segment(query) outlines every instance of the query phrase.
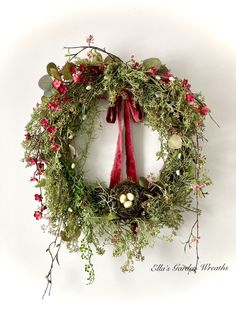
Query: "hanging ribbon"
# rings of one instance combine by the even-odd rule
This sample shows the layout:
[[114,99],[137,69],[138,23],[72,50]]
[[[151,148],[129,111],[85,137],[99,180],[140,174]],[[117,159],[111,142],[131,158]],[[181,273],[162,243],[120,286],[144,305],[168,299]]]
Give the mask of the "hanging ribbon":
[[116,184],[120,183],[122,174],[122,102],[124,105],[124,115],[125,137],[126,161],[126,168],[127,178],[134,182],[137,180],[136,165],[133,146],[132,139],[130,120],[130,114],[132,117],[134,122],[138,123],[142,120],[144,115],[143,112],[138,104],[134,105],[133,100],[132,94],[129,92],[125,92],[124,100],[122,96],[118,96],[115,102],[114,106],[108,108],[106,120],[109,123],[115,123],[118,116],[118,135],[116,151],[113,166],[111,173],[110,180],[110,188],[113,188]]

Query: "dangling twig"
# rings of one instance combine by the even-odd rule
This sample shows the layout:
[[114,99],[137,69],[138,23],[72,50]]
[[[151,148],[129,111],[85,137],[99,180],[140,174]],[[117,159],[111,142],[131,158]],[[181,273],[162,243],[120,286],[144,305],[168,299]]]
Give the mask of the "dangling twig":
[[[197,272],[197,269],[199,261],[199,241],[200,237],[199,232],[199,218],[200,214],[199,203],[199,197],[198,190],[196,190],[195,192],[195,196],[196,208],[195,206],[196,214],[196,218],[194,222],[190,231],[190,234],[186,242],[184,242],[184,251],[186,251],[186,249],[187,245],[190,249],[192,243],[195,242],[196,260],[195,265],[193,269],[194,272]],[[197,133],[196,136],[196,155],[195,174],[195,178],[197,182],[199,179],[199,165],[198,167],[199,153],[200,148],[199,145],[199,137]],[[196,234],[194,234],[194,230],[196,229]]]
[[[60,248],[61,248],[62,240],[59,236],[61,228],[61,222],[59,225],[57,234],[53,242],[51,242],[46,251],[47,252],[49,253],[51,259],[51,263],[50,268],[47,275],[46,276],[47,284],[44,292],[42,298],[43,299],[47,292],[48,290],[48,295],[50,296],[52,285],[52,274],[55,261],[59,264],[59,259],[58,259]],[[55,248],[56,246],[56,251],[54,255],[51,248]],[[59,242],[58,240],[59,238]]]

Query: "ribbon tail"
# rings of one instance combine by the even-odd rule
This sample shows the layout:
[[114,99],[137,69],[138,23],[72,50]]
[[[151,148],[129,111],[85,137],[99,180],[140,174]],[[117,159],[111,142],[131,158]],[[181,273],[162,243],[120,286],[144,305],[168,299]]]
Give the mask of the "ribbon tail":
[[134,105],[131,99],[129,101],[129,106],[132,117],[134,121],[135,122],[137,123],[143,120],[144,116],[144,113],[140,107],[139,104]]
[[116,107],[118,118],[118,127],[119,131],[118,135],[116,152],[112,170],[111,172],[110,181],[110,188],[112,188],[121,181],[122,171],[122,99],[121,97],[117,99]]
[[126,168],[127,176],[131,181],[135,182],[137,181],[136,164],[134,153],[133,145],[132,142],[132,138],[130,120],[130,110],[131,102],[127,98],[124,102],[124,116],[125,132],[125,136],[126,156]]

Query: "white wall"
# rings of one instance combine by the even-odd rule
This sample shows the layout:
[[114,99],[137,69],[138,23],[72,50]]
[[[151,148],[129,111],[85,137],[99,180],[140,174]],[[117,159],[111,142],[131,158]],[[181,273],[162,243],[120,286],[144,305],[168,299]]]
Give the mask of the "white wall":
[[[121,311],[139,313],[150,310],[162,313],[197,313],[210,311],[216,313],[231,313],[230,308],[234,307],[233,293],[236,276],[235,230],[236,216],[235,178],[236,162],[236,105],[235,96],[236,76],[235,9],[233,1],[148,1],[86,1],[6,1],[1,8],[0,30],[1,56],[0,60],[1,116],[1,157],[0,240],[1,246],[0,265],[1,313],[14,313],[20,311],[27,313],[62,313],[66,311],[115,313]],[[182,227],[173,243],[158,242],[154,248],[145,250],[146,261],[136,264],[136,271],[131,274],[122,274],[119,269],[121,261],[111,257],[111,249],[102,257],[95,257],[96,281],[92,286],[87,286],[79,256],[61,251],[61,267],[55,270],[52,297],[40,300],[45,284],[44,277],[50,265],[45,250],[50,240],[49,236],[41,232],[40,223],[35,221],[32,216],[35,204],[33,198],[34,190],[28,182],[31,172],[20,163],[23,153],[20,143],[23,137],[25,125],[30,118],[32,108],[42,95],[37,85],[38,77],[44,74],[47,62],[64,63],[62,46],[81,44],[87,34],[94,34],[97,45],[104,47],[127,60],[133,53],[139,60],[155,55],[168,65],[177,76],[190,79],[193,89],[204,94],[213,115],[220,125],[219,130],[208,117],[206,134],[209,141],[205,148],[208,161],[207,165],[214,183],[209,189],[209,195],[202,203],[200,255],[200,263],[227,264],[230,270],[226,272],[199,272],[195,275],[175,272],[151,273],[150,268],[155,263],[169,264],[194,262],[194,252],[183,253],[181,242],[186,239],[192,222],[191,217],[186,216],[186,224]],[[107,164],[100,163],[101,172],[96,174],[107,180],[112,159],[111,155]],[[145,172],[155,170],[154,160],[145,161]],[[144,144],[144,150],[152,150],[157,136],[153,134],[152,142]],[[99,145],[99,141],[93,145],[91,153],[95,154]],[[117,141],[114,133],[107,144]],[[136,143],[138,134],[134,134]],[[139,159],[140,168],[143,162]]]

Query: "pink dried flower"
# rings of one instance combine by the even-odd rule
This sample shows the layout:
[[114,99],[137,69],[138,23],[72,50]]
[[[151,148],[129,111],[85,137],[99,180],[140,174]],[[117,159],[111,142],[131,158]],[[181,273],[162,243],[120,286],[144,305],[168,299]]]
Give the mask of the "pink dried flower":
[[48,105],[51,110],[60,110],[61,108],[62,107],[58,104],[56,104],[52,102],[48,102]]
[[62,83],[60,80],[54,79],[52,83],[52,86],[56,89],[58,90],[59,86],[60,87]]
[[59,88],[57,89],[59,93],[63,95],[68,91],[68,87],[65,85],[61,84]]
[[86,72],[87,69],[85,65],[81,63],[79,66],[79,70],[83,73]]
[[38,179],[34,177],[32,177],[31,179],[30,177],[30,182],[38,182]]
[[43,118],[40,123],[40,125],[44,128],[46,128],[48,125],[48,119],[47,118]]
[[148,74],[152,76],[156,75],[158,73],[158,69],[154,66],[151,66],[153,67],[150,67],[147,71]]
[[47,206],[46,205],[42,205],[41,208],[41,210],[42,212],[47,209]]
[[85,83],[86,80],[85,77],[80,74],[75,74],[74,76],[73,74],[73,79],[74,83],[80,82],[78,83],[82,84]]
[[44,163],[40,162],[38,163],[37,164],[37,169],[43,171],[44,169],[44,165],[45,167]]
[[36,220],[40,220],[42,217],[42,213],[39,211],[35,211],[34,214],[34,218],[35,216]]
[[35,194],[34,196],[35,200],[41,202],[42,200],[42,195],[40,194]]
[[165,83],[169,83],[169,82],[174,80],[173,74],[169,71],[166,71],[166,73],[165,71],[161,77],[161,81]]
[[86,42],[90,45],[92,43],[94,43],[94,39],[93,35],[90,35],[86,38]]
[[210,110],[207,106],[203,106],[199,108],[199,111],[202,116],[208,115],[207,114]]
[[28,133],[26,133],[25,136],[25,140],[28,141],[31,139],[31,135]]
[[195,99],[194,95],[192,93],[188,93],[187,95],[186,93],[186,101],[189,103],[193,102]]
[[56,151],[60,149],[60,145],[56,143],[55,143],[51,145],[50,148],[52,151]]
[[204,183],[199,183],[201,184],[196,184],[191,186],[192,190],[198,190],[206,186],[206,184]]
[[57,132],[57,128],[55,126],[51,125],[52,126],[48,126],[47,131],[48,132],[52,134],[52,133],[56,133]]
[[188,82],[187,78],[186,80],[185,78],[182,83],[182,85],[181,85],[183,90],[190,90],[191,86]]
[[30,166],[35,165],[37,162],[37,158],[33,157],[29,157],[27,160]]
[[132,68],[136,69],[140,68],[140,64],[138,63],[134,57],[134,54],[133,56],[132,54],[131,59]]

